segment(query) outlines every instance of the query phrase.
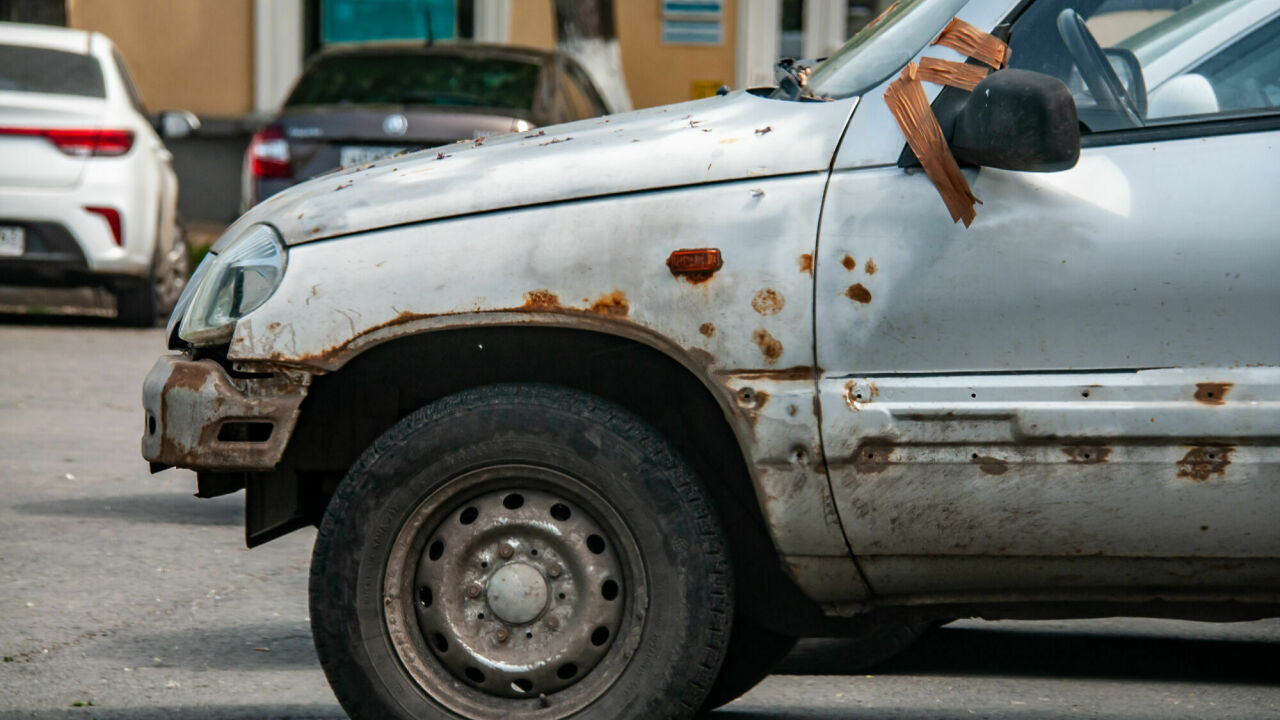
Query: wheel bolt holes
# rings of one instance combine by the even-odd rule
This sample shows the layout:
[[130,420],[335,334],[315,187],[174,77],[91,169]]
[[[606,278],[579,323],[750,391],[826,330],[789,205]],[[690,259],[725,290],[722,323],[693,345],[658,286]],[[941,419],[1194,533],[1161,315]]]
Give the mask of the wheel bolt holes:
[[490,564],[486,561],[481,561],[480,566],[483,569],[487,568]]
[[587,547],[592,553],[598,555],[603,553],[605,549],[605,542],[603,538],[595,534],[593,534],[587,537]]
[[431,589],[427,586],[419,586],[418,593],[418,597],[419,601],[424,608],[432,606],[433,596]]
[[555,520],[563,522],[568,520],[571,516],[571,511],[569,507],[563,504],[557,503],[550,508],[550,514]]
[[566,598],[566,594],[564,593],[559,593],[558,595],[558,599],[563,600],[567,599]]
[[539,552],[535,549],[531,549],[530,551],[530,555],[533,556],[537,556]]
[[477,684],[481,684],[485,682],[485,676],[481,671],[476,668],[468,666],[465,670],[465,674],[468,680]]
[[431,544],[428,552],[428,556],[431,561],[435,561],[439,560],[443,553],[445,548],[444,540],[438,539]]
[[568,680],[576,676],[579,671],[575,663],[567,663],[557,668],[557,677],[563,680]]
[[486,615],[482,612],[477,614],[477,619],[480,620],[484,620]]
[[533,688],[532,682],[527,679],[517,679],[511,683],[511,686],[514,691],[524,693],[530,693]]
[[467,507],[460,515],[459,520],[462,525],[471,525],[478,517],[479,512],[477,508],[473,507]]
[[449,644],[446,638],[441,633],[433,633],[432,638],[432,642],[436,650],[440,653],[446,653],[449,648]]
[[603,646],[608,642],[610,635],[608,628],[602,626],[596,628],[592,633],[590,640],[594,646],[599,647]]
[[533,638],[533,634],[530,630],[525,633],[525,637],[528,639],[532,639]]
[[619,596],[619,585],[613,580],[606,580],[601,587],[601,593],[603,598],[608,601],[613,601]]
[[503,498],[502,504],[509,510],[515,510],[523,506],[524,502],[524,497],[518,493],[511,493]]

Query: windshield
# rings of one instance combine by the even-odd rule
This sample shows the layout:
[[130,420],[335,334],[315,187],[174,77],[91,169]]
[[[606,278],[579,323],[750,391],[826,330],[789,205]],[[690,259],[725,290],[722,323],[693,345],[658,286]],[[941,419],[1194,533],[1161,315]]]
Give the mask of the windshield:
[[0,45],[0,91],[11,91],[73,95],[96,98],[106,97],[102,70],[98,61],[92,56],[51,49],[22,46]]
[[808,88],[817,97],[837,99],[859,95],[876,86],[896,73],[942,30],[967,0],[900,0],[846,43],[838,52],[816,68],[808,82]]
[[540,65],[519,60],[411,53],[378,53],[365,55],[337,55],[322,59],[308,69],[286,102],[286,106],[334,104],[391,104],[488,108],[529,112],[533,107]]

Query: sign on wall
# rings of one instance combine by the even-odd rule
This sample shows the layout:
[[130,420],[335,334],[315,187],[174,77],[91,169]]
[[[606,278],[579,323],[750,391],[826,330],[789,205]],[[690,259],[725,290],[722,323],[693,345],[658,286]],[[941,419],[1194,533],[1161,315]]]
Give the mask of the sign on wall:
[[705,45],[721,45],[724,41],[724,23],[723,2],[719,0],[662,0],[662,42],[666,44]]
[[438,41],[455,38],[456,0],[322,0],[321,21],[321,43],[363,42],[386,40],[426,40],[431,37]]

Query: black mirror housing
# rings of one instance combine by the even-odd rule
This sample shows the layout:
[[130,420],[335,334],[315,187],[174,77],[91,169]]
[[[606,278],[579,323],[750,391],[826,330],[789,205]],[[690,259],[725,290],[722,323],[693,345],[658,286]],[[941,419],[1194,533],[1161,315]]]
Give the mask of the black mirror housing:
[[1066,170],[1076,166],[1080,152],[1080,128],[1075,103],[1067,87],[1059,79],[1040,73],[1015,69],[1005,69],[991,74],[976,86],[957,117],[951,147],[956,158],[960,161],[982,166],[1018,171],[1051,172]]

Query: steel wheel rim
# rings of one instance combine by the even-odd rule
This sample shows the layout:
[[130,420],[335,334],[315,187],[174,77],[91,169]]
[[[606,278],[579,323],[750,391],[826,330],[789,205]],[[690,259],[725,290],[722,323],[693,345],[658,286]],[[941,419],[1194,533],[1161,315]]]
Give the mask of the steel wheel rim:
[[383,581],[384,617],[394,652],[419,689],[450,709],[467,716],[496,712],[519,712],[531,718],[560,717],[585,706],[614,684],[636,649],[647,606],[647,587],[638,545],[618,511],[576,477],[549,468],[511,464],[475,470],[447,481],[409,514],[393,543]]

